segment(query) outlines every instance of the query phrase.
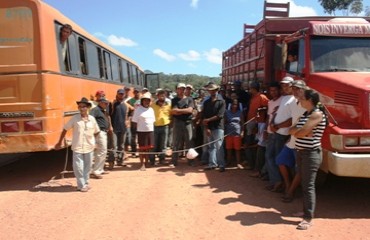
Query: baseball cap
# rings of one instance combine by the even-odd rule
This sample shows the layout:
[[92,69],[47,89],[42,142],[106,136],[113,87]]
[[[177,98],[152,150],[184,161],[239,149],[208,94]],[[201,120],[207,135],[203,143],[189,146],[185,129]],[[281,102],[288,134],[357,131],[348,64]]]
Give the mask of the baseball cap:
[[183,83],[178,83],[176,88],[186,88],[186,85]]
[[302,80],[296,80],[292,83],[292,87],[303,88],[307,87],[306,86],[306,83]]
[[118,89],[117,92],[117,94],[124,94],[125,92],[125,90],[123,89]]
[[95,95],[95,96],[100,95],[105,95],[105,92],[102,90],[98,90]]
[[151,94],[148,92],[144,93],[141,97],[141,99],[151,99]]
[[281,83],[286,83],[291,84],[295,81],[294,80],[292,77],[286,76],[288,77],[284,77],[280,82]]
[[97,101],[100,102],[109,103],[109,101],[104,97],[101,98]]
[[193,89],[193,86],[189,84],[187,84],[186,87],[187,88]]

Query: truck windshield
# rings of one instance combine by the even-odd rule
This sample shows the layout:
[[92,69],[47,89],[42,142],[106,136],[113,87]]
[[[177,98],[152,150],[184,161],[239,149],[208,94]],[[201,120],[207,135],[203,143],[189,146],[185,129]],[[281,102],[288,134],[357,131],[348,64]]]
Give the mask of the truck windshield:
[[358,72],[370,72],[370,38],[349,38],[341,37],[343,38],[335,37],[315,37],[311,39],[311,46],[312,72],[339,72],[343,71]]

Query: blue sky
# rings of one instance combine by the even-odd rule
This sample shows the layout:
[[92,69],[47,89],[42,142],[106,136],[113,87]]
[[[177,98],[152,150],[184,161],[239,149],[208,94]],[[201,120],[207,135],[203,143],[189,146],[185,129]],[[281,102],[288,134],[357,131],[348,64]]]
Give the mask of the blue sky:
[[[170,74],[195,74],[213,77],[219,76],[221,72],[221,57],[223,52],[242,39],[243,31],[243,24],[257,24],[262,18],[264,0],[109,0],[105,1],[99,0],[78,1],[74,0],[43,0],[47,3],[57,9],[86,30],[137,62],[143,69]],[[325,15],[317,0],[291,0],[290,16],[306,16]],[[370,6],[370,0],[364,0],[364,6]],[[269,0],[269,2],[286,2],[286,0]]]

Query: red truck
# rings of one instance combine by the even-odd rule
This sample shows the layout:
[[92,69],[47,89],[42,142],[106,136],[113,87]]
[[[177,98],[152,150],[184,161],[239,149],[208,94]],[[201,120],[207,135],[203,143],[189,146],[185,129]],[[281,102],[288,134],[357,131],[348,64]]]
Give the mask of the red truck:
[[330,16],[310,17],[289,17],[289,4],[279,4],[265,2],[264,17],[257,25],[244,25],[244,35],[242,39],[223,53],[222,78],[222,83],[227,89],[237,81],[248,83],[256,80],[265,86],[272,81],[279,81],[285,76],[291,76],[295,79],[303,79],[308,86],[318,91],[321,96],[321,100],[328,112],[330,123],[322,139],[323,151],[323,163],[321,169],[339,176],[364,177],[370,178],[370,27],[369,18],[348,17],[338,18]]

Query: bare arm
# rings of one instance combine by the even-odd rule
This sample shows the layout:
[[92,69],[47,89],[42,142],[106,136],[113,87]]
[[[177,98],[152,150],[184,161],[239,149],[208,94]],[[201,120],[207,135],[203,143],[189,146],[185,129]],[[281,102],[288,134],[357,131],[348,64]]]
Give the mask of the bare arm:
[[61,149],[63,142],[64,139],[67,132],[67,130],[63,129],[58,142],[56,143],[55,148],[57,150]]
[[313,112],[310,117],[307,121],[303,126],[302,128],[298,128],[295,126],[291,128],[290,133],[294,135],[294,136],[298,138],[305,137],[312,134],[312,130],[322,121],[323,115],[321,112]]
[[194,113],[193,112],[193,107],[189,107],[187,108],[181,109],[177,108],[173,108],[171,111],[171,114],[174,115],[190,114]]

